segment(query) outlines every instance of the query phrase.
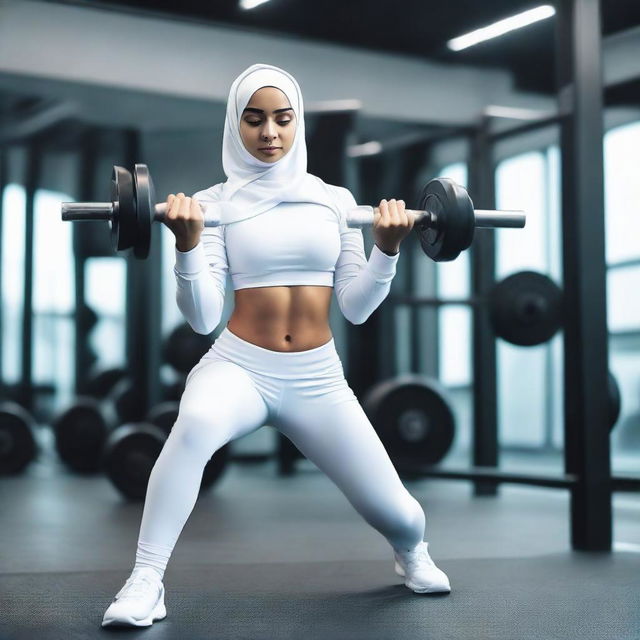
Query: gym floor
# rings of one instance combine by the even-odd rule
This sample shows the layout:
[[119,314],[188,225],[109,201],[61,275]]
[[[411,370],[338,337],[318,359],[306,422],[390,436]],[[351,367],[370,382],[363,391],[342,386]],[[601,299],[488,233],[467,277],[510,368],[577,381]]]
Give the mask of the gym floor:
[[[417,595],[406,588],[394,571],[390,547],[381,535],[366,524],[334,485],[307,460],[299,460],[295,478],[278,477],[275,461],[230,465],[218,483],[201,495],[178,541],[165,575],[167,618],[149,628],[124,630],[128,637],[162,638],[327,639],[510,639],[640,639],[640,495],[615,494],[613,553],[572,552],[569,541],[569,499],[566,491],[503,484],[498,498],[474,498],[468,482],[426,479],[403,481],[425,509],[431,556],[452,580],[452,594]],[[100,628],[103,613],[132,569],[143,503],[126,503],[103,475],[79,477],[69,472],[58,460],[45,430],[41,430],[45,450],[23,475],[0,479],[0,500],[3,507],[0,565],[0,640],[93,638],[123,630]]]

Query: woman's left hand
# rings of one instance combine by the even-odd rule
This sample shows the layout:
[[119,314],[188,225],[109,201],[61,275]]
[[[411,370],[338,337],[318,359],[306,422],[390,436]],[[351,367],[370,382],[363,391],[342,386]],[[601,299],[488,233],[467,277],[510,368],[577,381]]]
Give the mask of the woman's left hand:
[[375,242],[379,249],[387,253],[398,253],[401,241],[407,236],[412,229],[414,224],[414,216],[406,213],[404,201],[392,199],[388,201],[382,198],[379,207],[380,214],[374,214],[374,222],[373,231]]

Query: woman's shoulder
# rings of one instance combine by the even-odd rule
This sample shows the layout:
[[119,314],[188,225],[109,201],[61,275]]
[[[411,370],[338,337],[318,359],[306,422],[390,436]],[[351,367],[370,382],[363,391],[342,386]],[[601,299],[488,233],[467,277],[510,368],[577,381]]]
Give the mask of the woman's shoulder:
[[342,186],[330,184],[323,181],[320,177],[314,176],[314,178],[326,188],[342,212],[344,212],[356,206],[356,202],[351,192],[348,188]]
[[201,202],[207,203],[208,202],[216,202],[220,200],[222,194],[222,190],[224,183],[218,183],[207,188],[196,192],[191,196]]

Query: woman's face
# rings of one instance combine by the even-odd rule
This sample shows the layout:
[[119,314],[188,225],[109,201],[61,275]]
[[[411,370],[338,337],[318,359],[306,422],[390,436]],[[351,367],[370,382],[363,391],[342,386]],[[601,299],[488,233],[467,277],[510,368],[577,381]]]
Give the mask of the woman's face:
[[[275,163],[289,151],[293,143],[296,129],[296,119],[295,114],[286,95],[280,90],[274,87],[262,87],[253,94],[241,116],[240,123],[240,134],[245,147],[251,155],[265,162]],[[264,150],[267,147],[276,147],[273,151]]]

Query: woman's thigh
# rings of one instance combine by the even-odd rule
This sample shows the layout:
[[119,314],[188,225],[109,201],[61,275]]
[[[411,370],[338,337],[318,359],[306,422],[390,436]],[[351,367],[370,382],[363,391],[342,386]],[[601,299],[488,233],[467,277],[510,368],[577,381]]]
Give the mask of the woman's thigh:
[[[335,483],[357,510],[364,514],[386,509],[397,512],[400,503],[407,503],[407,492],[383,444],[359,402],[344,381],[343,388],[338,385],[332,385],[333,389],[324,395],[309,395],[286,389],[275,426],[296,445],[299,450]],[[413,512],[415,505],[408,505],[408,512]],[[412,513],[407,513],[408,518],[414,517]]]
[[180,438],[183,443],[209,457],[219,448],[229,441],[251,433],[265,424],[268,414],[268,408],[262,396],[248,372],[238,365],[228,361],[213,359],[202,359],[190,373],[180,403],[178,417],[169,437]]

